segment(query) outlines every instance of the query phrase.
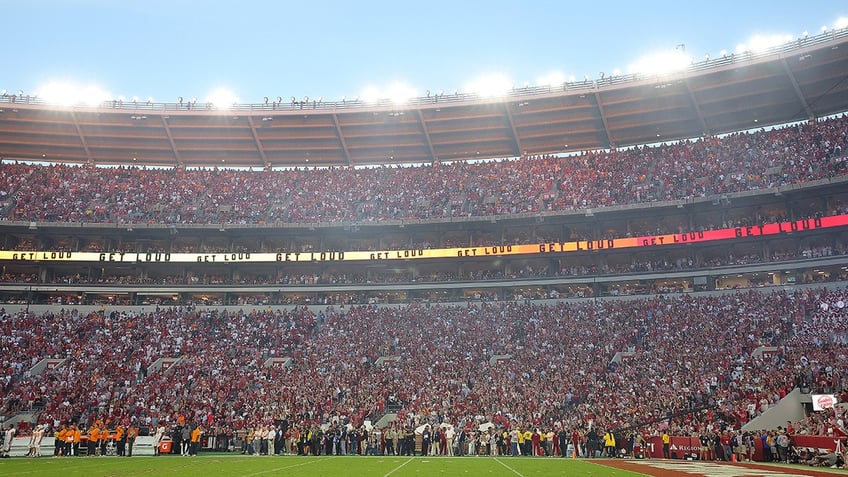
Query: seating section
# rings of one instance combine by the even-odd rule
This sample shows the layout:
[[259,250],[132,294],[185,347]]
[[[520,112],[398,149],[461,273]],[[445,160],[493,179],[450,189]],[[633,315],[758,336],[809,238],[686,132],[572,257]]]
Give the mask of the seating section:
[[[464,306],[378,306],[297,308],[289,311],[256,310],[236,313],[212,309],[170,308],[138,313],[120,312],[81,314],[69,309],[37,315],[27,312],[3,313],[0,333],[2,413],[39,407],[39,420],[90,423],[97,419],[144,424],[175,421],[180,414],[205,425],[238,429],[289,416],[292,422],[314,423],[347,417],[356,423],[380,413],[388,404],[400,405],[400,418],[415,422],[514,421],[535,426],[587,425],[590,420],[601,429],[675,417],[671,424],[677,432],[688,432],[707,422],[742,424],[770,407],[794,387],[839,394],[841,402],[847,399],[848,358],[844,352],[848,332],[846,288],[791,292],[741,292],[699,297],[685,296],[548,304],[497,302]],[[28,370],[45,357],[68,357],[60,367],[33,376]],[[167,370],[148,372],[147,367],[161,358],[183,358]],[[292,357],[291,366],[264,366],[271,357]],[[763,346],[777,347],[777,354],[756,357],[755,350]],[[695,421],[687,410],[712,407]],[[383,356],[399,356],[397,360],[376,361]],[[618,351],[628,356],[613,362]]]
[[731,192],[774,187],[832,177],[846,172],[844,157],[848,119],[844,116],[772,130],[711,137],[669,145],[647,146],[615,151],[588,152],[565,157],[543,156],[479,163],[450,163],[401,167],[305,169],[270,171],[147,169],[133,167],[105,168],[65,165],[36,165],[7,163],[0,165],[0,185],[3,219],[25,221],[196,224],[310,223],[315,222],[400,220],[558,211],[720,195]]
[[[0,415],[36,410],[39,422],[175,423],[180,415],[207,426],[237,429],[266,425],[287,415],[294,423],[310,424],[348,418],[357,424],[395,405],[404,423],[518,422],[523,426],[593,426],[603,429],[670,421],[673,432],[688,436],[706,423],[741,425],[771,407],[793,388],[837,394],[841,402],[848,400],[848,295],[846,288],[817,288],[791,291],[751,291],[701,296],[664,296],[551,304],[497,300],[465,305],[349,306],[357,297],[341,294],[319,305],[277,311],[244,299],[242,312],[188,306],[85,314],[66,304],[43,314],[0,310]],[[659,146],[476,163],[441,163],[403,167],[304,169],[268,171],[158,169],[0,163],[0,220],[24,221],[183,224],[233,224],[383,221],[559,211],[701,197],[794,184],[845,175],[846,115],[814,122]],[[656,257],[594,269],[515,271],[515,278],[666,270],[844,254],[842,237],[832,244],[800,244],[803,249],[775,251],[775,256],[717,257],[697,263],[682,258],[672,263]],[[58,276],[49,279],[67,283],[182,284],[236,284],[221,276]],[[412,276],[303,275],[251,276],[247,271],[241,283],[318,283],[409,282]],[[482,270],[456,276],[444,271],[416,281],[503,279],[503,272]],[[846,416],[816,414],[798,425],[815,434]],[[30,270],[3,272],[1,282],[38,282]],[[35,375],[29,370],[44,358],[66,358],[59,367]],[[161,358],[181,358],[167,370],[147,371]],[[270,358],[291,358],[290,366],[266,365]],[[763,346],[776,348],[774,355],[754,353]],[[34,250],[34,243],[23,241],[16,248]],[[709,408],[695,417],[691,410]]]

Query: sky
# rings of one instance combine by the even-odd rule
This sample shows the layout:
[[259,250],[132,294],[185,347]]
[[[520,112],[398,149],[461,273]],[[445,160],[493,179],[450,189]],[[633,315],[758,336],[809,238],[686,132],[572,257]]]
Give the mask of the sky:
[[320,97],[332,101],[400,88],[421,97],[427,91],[468,92],[483,78],[500,77],[518,86],[544,84],[549,77],[589,79],[618,70],[625,73],[645,55],[682,50],[700,61],[706,53],[716,58],[723,49],[732,52],[758,35],[816,35],[848,16],[848,2],[841,0],[820,1],[746,0],[701,2],[671,1],[572,1],[432,0],[428,2],[382,1],[311,1],[63,0],[0,0],[5,49],[0,64],[0,88],[30,94],[55,90],[59,84],[76,90],[94,89],[113,98],[152,98],[157,102],[176,102],[179,96],[206,101],[225,92],[240,103],[261,103],[264,97]]

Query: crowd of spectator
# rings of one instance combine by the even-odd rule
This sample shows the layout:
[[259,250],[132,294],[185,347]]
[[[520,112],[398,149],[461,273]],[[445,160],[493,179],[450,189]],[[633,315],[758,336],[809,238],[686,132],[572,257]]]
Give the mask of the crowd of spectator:
[[[649,433],[696,434],[708,426],[737,428],[771,408],[794,387],[848,397],[848,289],[821,289],[799,291],[743,292],[703,296],[658,296],[627,300],[587,300],[550,304],[481,294],[469,305],[413,304],[397,307],[363,305],[365,295],[355,292],[301,297],[311,305],[287,310],[264,309],[270,303],[291,303],[292,297],[257,294],[210,298],[206,305],[236,304],[252,310],[238,312],[161,304],[149,312],[103,310],[86,314],[72,308],[90,298],[55,295],[56,310],[44,313],[0,311],[0,414],[34,409],[40,423],[89,425],[98,420],[156,428],[184,421],[237,431],[268,427],[284,417],[305,430],[322,423],[351,422],[356,427],[394,407],[401,430],[447,424],[463,430],[491,421],[501,428],[571,429],[645,427]],[[268,171],[156,169],[0,163],[0,220],[109,223],[226,224],[360,222],[537,213],[701,197],[794,184],[846,174],[847,116],[780,128],[629,149],[478,163],[450,163],[403,167],[302,169]],[[652,272],[826,257],[845,252],[843,243],[801,244],[800,248],[700,256],[641,256],[625,262],[600,260],[553,269],[549,266],[425,272],[391,271],[219,275],[182,273],[159,276],[74,272],[43,275],[3,270],[0,282],[135,285],[299,285],[471,281]],[[844,433],[844,414],[816,414],[794,425],[800,433],[824,434],[835,428]],[[610,295],[681,292],[683,285],[671,284],[644,290],[630,284],[611,287]],[[33,374],[30,369],[47,357],[60,360],[58,366]],[[480,245],[502,244],[499,236],[482,234],[471,240]],[[466,246],[466,237],[444,237],[439,247]],[[200,244],[183,241],[173,251],[201,251]],[[201,250],[231,251],[230,244],[209,242]],[[15,250],[36,250],[34,238],[14,244]],[[106,243],[92,239],[85,250],[104,251]],[[632,229],[628,235],[681,231]],[[593,297],[592,289],[574,289],[574,296]],[[526,298],[560,298],[539,290]],[[771,219],[757,216],[716,225]],[[306,242],[295,245],[303,252],[315,246]],[[62,241],[50,249],[65,250],[71,245]],[[525,236],[517,244],[540,239]]]
[[[480,290],[455,289],[450,292],[443,290],[420,291],[416,293],[355,289],[344,292],[320,292],[307,289],[282,292],[234,292],[226,289],[171,292],[158,295],[142,294],[135,296],[129,293],[122,294],[109,290],[99,293],[95,289],[84,292],[64,292],[50,291],[40,292],[10,293],[0,297],[0,303],[30,305],[44,304],[61,305],[143,305],[160,305],[164,306],[187,305],[221,306],[316,305],[402,304],[417,303],[442,303],[470,301],[592,299],[596,296],[631,296],[682,293],[708,290],[708,285],[694,287],[689,279],[675,280],[658,279],[606,284],[594,287],[590,284],[579,284],[539,287],[531,283],[509,287]],[[777,286],[769,274],[753,275],[746,279],[726,282],[720,280],[715,283],[715,290],[770,288]],[[806,273],[793,277],[796,285],[817,284],[848,280],[848,273],[842,272],[829,274]]]
[[722,137],[708,137],[671,144],[608,151],[586,152],[570,156],[544,156],[480,163],[442,163],[404,167],[301,169],[274,171],[151,169],[131,167],[103,168],[83,166],[6,163],[0,165],[0,190],[4,191],[2,217],[6,220],[32,221],[191,224],[215,223],[238,224],[400,220],[558,211],[700,197],[794,184],[844,174],[847,167],[843,157],[848,119],[845,115],[766,131],[742,132]]
[[[540,304],[529,302],[495,302],[457,306],[437,305],[325,307],[230,312],[218,309],[160,308],[147,312],[104,311],[84,314],[67,307],[39,315],[30,312],[0,313],[0,413],[37,408],[39,422],[89,424],[98,419],[155,427],[160,423],[172,424],[180,415],[200,425],[239,429],[267,424],[286,417],[299,426],[346,420],[358,426],[367,418],[377,418],[390,403],[398,406],[399,421],[413,425],[449,423],[460,427],[476,422],[515,423],[530,427],[560,426],[611,429],[644,424],[653,432],[668,429],[689,436],[713,420],[738,427],[772,406],[796,386],[809,391],[828,391],[848,400],[848,289],[728,293],[728,294]],[[45,357],[65,360],[39,374],[29,371]],[[162,358],[179,358],[171,367],[155,369]],[[756,353],[763,346],[776,348],[776,353]]]

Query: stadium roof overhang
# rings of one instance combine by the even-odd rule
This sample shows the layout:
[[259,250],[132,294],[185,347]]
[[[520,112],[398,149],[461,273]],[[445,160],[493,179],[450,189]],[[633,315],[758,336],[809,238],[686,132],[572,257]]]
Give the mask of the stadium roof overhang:
[[205,104],[111,102],[95,107],[61,107],[7,94],[0,101],[0,155],[3,159],[75,163],[202,167],[273,167],[401,164],[511,157],[527,154],[562,153],[646,144],[732,132],[826,116],[848,110],[848,29],[795,41],[762,54],[744,53],[692,64],[685,72],[661,76],[619,76],[547,87],[518,88],[501,98],[481,98],[464,94],[430,95],[396,106],[387,101],[372,105],[357,101],[331,102],[284,100],[220,109]]

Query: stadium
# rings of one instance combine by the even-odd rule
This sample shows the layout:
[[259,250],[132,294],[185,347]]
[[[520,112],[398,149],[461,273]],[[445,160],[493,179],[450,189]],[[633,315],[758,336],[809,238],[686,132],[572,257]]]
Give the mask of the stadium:
[[[202,453],[330,455],[648,457],[688,460],[824,462],[830,454],[844,461],[847,370],[848,183],[848,29],[842,27],[768,48],[695,61],[681,71],[662,75],[619,75],[514,89],[502,98],[432,91],[407,103],[277,97],[225,107],[182,97],[174,103],[117,99],[90,106],[63,107],[5,89],[0,98],[0,275],[2,383],[0,415],[10,455],[126,455],[127,433],[138,437],[135,454]],[[522,473],[499,461],[494,472]]]

